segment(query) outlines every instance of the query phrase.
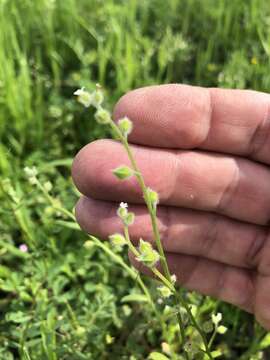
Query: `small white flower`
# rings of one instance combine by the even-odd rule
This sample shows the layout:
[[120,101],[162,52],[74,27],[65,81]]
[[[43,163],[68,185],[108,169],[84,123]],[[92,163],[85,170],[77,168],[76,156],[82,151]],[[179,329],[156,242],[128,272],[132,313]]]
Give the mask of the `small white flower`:
[[80,88],[82,89],[77,89],[73,94],[76,96],[80,96],[85,90],[84,91],[85,87]]
[[222,319],[222,314],[220,313],[216,313],[218,314],[212,314],[212,322],[215,323],[213,324],[217,326],[221,321]]
[[28,252],[28,248],[26,244],[22,244],[19,246],[19,250],[24,253],[27,253]]
[[177,278],[175,274],[171,275],[171,280],[173,284],[175,284],[177,280]]
[[132,212],[128,212],[128,204],[123,202],[121,202],[117,211],[117,214],[125,225],[128,226],[133,224],[135,217],[135,216]]
[[74,95],[78,97],[78,102],[79,102],[85,106],[85,107],[89,107],[91,105],[92,101],[92,95],[88,92],[86,91],[84,87],[80,88],[82,89],[77,89],[74,93]]
[[121,202],[120,205],[121,208],[127,209],[128,208],[128,204],[123,202]]

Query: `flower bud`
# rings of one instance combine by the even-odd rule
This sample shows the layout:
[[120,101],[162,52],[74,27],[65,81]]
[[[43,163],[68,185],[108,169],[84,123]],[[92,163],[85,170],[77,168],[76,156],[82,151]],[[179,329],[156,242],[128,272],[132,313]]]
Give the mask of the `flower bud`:
[[228,329],[224,326],[222,325],[221,325],[217,327],[217,332],[222,335],[226,333]]
[[135,214],[131,212],[128,212],[127,207],[128,209],[128,207],[127,203],[121,202],[119,207],[117,211],[117,214],[120,218],[124,224],[124,225],[129,226],[133,224],[135,219]]
[[93,248],[94,246],[94,245],[93,241],[89,240],[88,240],[86,241],[85,241],[84,245],[83,245],[85,249],[89,250]]
[[117,233],[109,236],[110,241],[113,246],[121,247],[127,244],[125,237],[121,234]]
[[115,339],[115,338],[110,335],[111,334],[106,334],[105,341],[106,339],[106,344],[108,344],[108,345],[113,343]]
[[159,253],[155,250],[153,249],[152,245],[148,242],[147,242],[142,239],[140,239],[139,246],[138,250],[139,250],[140,255],[141,256],[137,257],[137,260],[142,262],[146,265],[150,267],[152,267],[156,265],[160,258]]
[[28,178],[29,183],[32,185],[36,185],[38,181],[37,180],[38,171],[37,170],[35,166],[33,167],[25,167],[24,170],[25,173],[27,178]]
[[98,108],[98,109],[95,114],[96,121],[100,124],[102,124],[102,125],[110,123],[111,119],[111,117],[110,113],[106,110],[102,108]]
[[99,108],[104,100],[104,96],[101,90],[99,89],[98,89],[94,91],[91,96],[91,101],[92,105],[96,108]]
[[28,252],[28,246],[25,244],[21,244],[19,247],[19,249],[20,251],[25,253]]
[[133,126],[132,122],[127,118],[129,117],[124,117],[118,121],[118,125],[119,129],[124,136],[126,137],[131,133]]
[[37,182],[37,177],[36,177],[32,176],[34,177],[29,177],[28,179],[30,184],[32,185],[36,185],[38,181]]
[[49,181],[48,181],[44,183],[44,190],[47,190],[45,191],[50,192],[52,190],[53,186],[51,182]]
[[165,316],[172,315],[173,313],[173,308],[171,306],[167,305],[165,305],[163,312],[163,313]]
[[118,179],[123,180],[128,178],[132,176],[133,174],[133,170],[130,168],[126,166],[122,166],[118,167],[112,171],[113,173]]
[[191,357],[193,359],[196,354],[200,351],[200,348],[197,343],[192,342],[188,341],[190,342],[186,342],[183,347],[184,349]]
[[83,88],[79,89],[74,92],[74,95],[77,96],[78,102],[82,104],[86,107],[89,107],[91,105],[92,101],[92,96],[89,92],[84,90],[84,86]]
[[127,216],[128,212],[127,207],[128,209],[128,204],[123,202],[121,202],[119,207],[117,211],[117,214],[122,220]]
[[162,286],[164,285],[160,286],[157,288],[163,298],[168,298],[172,295],[172,291],[166,286]]
[[84,327],[80,326],[79,325],[75,331],[76,336],[81,337],[85,335],[87,331],[86,330]]
[[159,201],[159,197],[157,192],[148,187],[146,191],[148,201],[150,201],[151,205],[155,208],[157,205]]
[[214,327],[213,328],[213,323],[210,319],[209,321],[206,321],[202,326],[202,328],[205,333],[209,333],[213,331]]

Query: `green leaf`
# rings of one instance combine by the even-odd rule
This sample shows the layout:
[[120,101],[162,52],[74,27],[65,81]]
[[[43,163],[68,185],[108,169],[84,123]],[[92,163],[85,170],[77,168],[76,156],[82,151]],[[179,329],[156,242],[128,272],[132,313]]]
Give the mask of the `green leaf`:
[[153,360],[169,360],[169,358],[163,354],[158,352],[153,352],[149,355],[148,359]]
[[122,304],[124,302],[148,302],[148,298],[145,295],[141,294],[130,294],[125,296],[121,299]]
[[212,357],[215,358],[219,357],[219,356],[223,355],[222,351],[219,349],[216,350],[211,352]]
[[74,230],[81,230],[81,229],[77,223],[71,221],[59,220],[55,220],[55,223],[61,226]]
[[8,278],[11,272],[10,271],[8,267],[1,265],[0,266],[0,278]]
[[260,344],[260,348],[261,350],[270,347],[270,333],[268,333],[262,340]]
[[17,323],[24,323],[30,320],[31,318],[31,316],[27,315],[23,312],[21,311],[17,311],[19,312],[10,313],[6,314],[6,321]]
[[51,168],[60,167],[64,166],[70,168],[73,162],[73,158],[65,158],[63,159],[59,159],[52,161],[43,163],[39,165],[39,169],[41,172],[46,171]]
[[32,300],[33,300],[31,295],[30,295],[25,291],[21,291],[19,294],[20,298],[25,302],[32,302]]

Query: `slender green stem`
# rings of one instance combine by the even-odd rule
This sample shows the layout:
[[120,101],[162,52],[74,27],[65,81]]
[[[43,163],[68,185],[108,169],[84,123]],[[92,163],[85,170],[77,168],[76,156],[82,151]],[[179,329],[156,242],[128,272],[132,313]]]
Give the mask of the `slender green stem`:
[[175,298],[179,301],[175,304],[178,305],[178,302],[183,305],[187,312],[193,325],[196,329],[200,335],[203,341],[205,347],[205,351],[211,360],[213,358],[212,357],[210,349],[210,344],[208,345],[207,341],[203,332],[197,323],[196,319],[195,318],[192,313],[190,308],[184,297],[180,295],[172,284],[168,283],[167,279],[160,273],[158,269],[154,268],[152,270],[155,275],[167,286],[174,292]]
[[137,165],[126,138],[124,136],[123,140],[123,144],[127,152],[133,168],[135,170],[137,178],[143,193],[143,196],[145,200],[151,219],[152,226],[155,240],[158,251],[160,255],[160,261],[165,275],[169,282],[170,280],[171,282],[171,277],[170,273],[163,248],[161,241],[157,223],[157,219],[156,216],[155,211],[152,206],[148,199],[147,192],[147,188],[144,181],[143,177],[138,168]]
[[155,212],[150,203],[148,199],[147,192],[147,188],[142,175],[137,165],[134,157],[129,146],[127,139],[121,132],[116,124],[111,120],[111,126],[116,133],[119,137],[126,151],[131,164],[143,193],[144,198],[150,214],[155,239],[158,251],[161,257],[160,261],[166,278],[170,281],[170,277],[171,278],[168,266],[162,245],[158,228],[156,220]]
[[[174,286],[169,282],[168,281],[157,268],[152,268],[153,273],[167,286],[168,286],[170,290],[174,293],[174,303],[176,307],[179,307],[179,304],[183,303],[182,302],[182,301],[177,302],[177,292]],[[185,328],[182,317],[181,318],[180,307],[179,310],[177,313],[177,317],[179,325],[181,338],[181,343],[184,344],[185,344],[186,341]],[[187,360],[189,360],[189,355],[184,349],[184,353]]]
[[[124,234],[129,248],[133,254],[134,254],[137,258],[140,254],[136,248],[132,243],[130,239],[129,233],[128,226],[125,225],[124,228]],[[140,275],[139,278],[141,282],[145,288],[145,290],[148,294],[148,295],[151,300],[152,306],[155,313],[157,317],[160,321],[163,327],[164,327],[164,325],[161,317],[155,306],[150,294],[145,286],[143,282],[140,278]]]
[[[137,165],[134,157],[130,149],[127,139],[121,132],[115,123],[111,120],[111,125],[113,129],[118,135],[127,153],[136,177],[138,181],[142,191],[151,219],[152,227],[157,248],[160,255],[160,260],[163,270],[165,277],[159,272],[163,279],[162,281],[170,288],[171,288],[175,291],[174,287],[171,282],[171,277],[170,273],[163,248],[160,237],[160,234],[158,229],[156,211],[152,206],[148,199],[147,192],[147,188],[145,184],[144,179]],[[180,330],[181,337],[180,341],[183,345],[186,341],[185,334],[185,330],[183,322],[180,311],[177,314]],[[184,350],[186,360],[189,360],[189,354]],[[132,245],[135,255],[138,250]],[[175,299],[175,305],[178,306],[176,298]],[[155,270],[151,269],[155,274]]]
[[193,315],[189,305],[184,298],[180,293],[176,292],[176,296],[178,300],[183,306],[186,310],[192,323],[192,324],[196,330],[197,330],[201,337],[203,341],[205,349],[205,352],[211,360],[213,359],[207,340],[204,333],[198,324],[194,316]]
[[111,258],[125,269],[134,280],[137,280],[143,292],[146,296],[154,311],[157,312],[155,305],[152,300],[151,295],[138,274],[123,261],[121,257],[117,255],[112,251],[103,243],[100,240],[93,236],[90,236],[91,239],[97,247],[101,248],[104,252],[108,254]]
[[70,218],[74,221],[76,221],[75,217],[71,212],[64,208],[60,206],[56,205],[56,201],[55,200],[45,189],[38,179],[37,180],[36,185],[41,191],[50,203],[54,209],[60,212],[66,216]]
[[215,324],[215,328],[213,333],[210,339],[209,344],[210,349],[214,341],[217,334],[217,327]]
[[[175,289],[171,282],[167,280],[167,278],[157,269],[158,268],[152,267],[150,268],[154,275],[159,278],[162,283],[166,286],[173,292],[175,292]],[[124,233],[130,249],[137,258],[140,254],[136,248],[132,243],[129,236],[128,228],[126,225],[124,228]],[[177,316],[179,324],[180,328],[180,333],[181,337],[180,339],[180,343],[184,344],[185,342],[185,333],[183,323],[180,312],[177,312]],[[186,360],[189,360],[189,356],[187,352],[185,350],[185,354]],[[175,305],[177,306],[179,305],[177,302],[176,298],[174,298],[175,302]],[[181,323],[182,326],[180,326]]]
[[132,252],[136,257],[139,257],[140,255],[139,251],[137,249],[133,244],[130,239],[128,228],[129,227],[125,225],[124,228],[124,232],[125,238],[127,242],[128,246]]
[[[137,165],[134,157],[129,146],[127,139],[121,132],[116,124],[111,120],[111,126],[113,130],[119,137],[126,151],[135,175],[136,176],[142,191],[151,219],[152,227],[157,248],[160,255],[160,260],[165,277],[156,269],[151,269],[160,279],[167,286],[171,289],[172,288],[175,295],[175,305],[178,306],[178,302],[183,305],[186,310],[193,325],[199,333],[203,341],[205,349],[205,353],[208,355],[209,359],[213,359],[204,333],[201,329],[193,315],[188,304],[182,296],[176,291],[172,282],[170,273],[161,241],[160,234],[158,228],[157,221],[156,208],[154,208],[148,199],[147,192],[147,188],[144,181],[143,177]],[[180,312],[178,312],[178,318],[180,329],[181,336],[183,344],[185,341],[185,330],[182,318]],[[186,359],[189,359],[188,353],[185,351]]]

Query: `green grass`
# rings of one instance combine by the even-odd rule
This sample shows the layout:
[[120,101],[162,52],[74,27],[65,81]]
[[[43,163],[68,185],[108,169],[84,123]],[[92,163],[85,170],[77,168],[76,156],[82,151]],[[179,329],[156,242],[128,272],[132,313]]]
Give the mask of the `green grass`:
[[[110,247],[102,249],[95,242],[89,247],[84,246],[87,239],[65,216],[54,209],[44,194],[29,184],[23,173],[24,166],[37,165],[41,182],[51,181],[53,185],[52,196],[60,201],[64,208],[71,210],[78,196],[70,180],[70,167],[73,155],[85,144],[94,139],[106,136],[103,129],[97,125],[89,112],[82,110],[72,97],[73,91],[81,85],[91,89],[97,81],[104,87],[110,107],[124,93],[133,88],[151,84],[177,82],[207,86],[248,88],[264,91],[270,90],[270,9],[268,0],[155,0],[151,1],[127,0],[120,1],[105,0],[0,0],[0,202],[0,359],[47,360],[66,359],[145,359],[152,350],[160,351],[162,342],[168,342],[177,351],[176,325],[172,321],[163,329],[154,316],[151,306],[140,297],[140,301],[128,301],[127,295],[141,293],[135,276],[124,269],[117,256],[109,256]],[[270,340],[250,316],[228,305],[190,293],[191,302],[199,306],[198,318],[205,319],[215,310],[222,311],[228,332],[216,339],[215,347],[223,350],[222,359],[257,359],[269,357]],[[30,250],[27,255],[19,251],[18,246],[25,242]],[[148,281],[149,286],[155,295],[155,283]],[[159,305],[161,315],[166,316]],[[181,359],[176,354],[172,359]]]

